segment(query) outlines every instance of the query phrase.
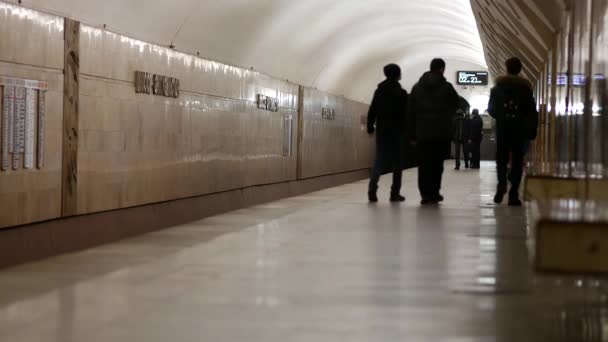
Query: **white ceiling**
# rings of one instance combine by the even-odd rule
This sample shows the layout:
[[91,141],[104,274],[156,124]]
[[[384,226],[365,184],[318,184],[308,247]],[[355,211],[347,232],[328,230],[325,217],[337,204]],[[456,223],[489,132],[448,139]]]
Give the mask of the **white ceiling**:
[[93,26],[107,25],[107,29],[133,37],[166,46],[173,42],[176,49],[226,63],[249,68],[305,85],[367,102],[376,85],[382,78],[382,66],[395,61],[405,69],[404,86],[409,89],[427,67],[433,57],[443,57],[448,63],[448,77],[453,81],[457,69],[487,69],[481,42],[469,0],[175,0],[22,0],[25,6],[76,19]]

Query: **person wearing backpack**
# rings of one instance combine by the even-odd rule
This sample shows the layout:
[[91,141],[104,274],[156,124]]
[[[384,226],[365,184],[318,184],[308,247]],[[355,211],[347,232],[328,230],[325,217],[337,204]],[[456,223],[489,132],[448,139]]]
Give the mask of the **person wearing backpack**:
[[522,69],[522,63],[519,59],[514,57],[506,61],[507,75],[501,76],[496,79],[496,84],[492,89],[488,109],[489,114],[496,120],[496,133],[497,145],[496,158],[498,182],[494,202],[498,204],[502,202],[507,191],[508,171],[509,156],[511,156],[511,174],[509,178],[511,183],[508,202],[509,206],[521,206],[522,203],[519,198],[519,189],[523,173],[523,167],[526,142],[536,138],[538,123],[538,115],[531,82],[519,75]]

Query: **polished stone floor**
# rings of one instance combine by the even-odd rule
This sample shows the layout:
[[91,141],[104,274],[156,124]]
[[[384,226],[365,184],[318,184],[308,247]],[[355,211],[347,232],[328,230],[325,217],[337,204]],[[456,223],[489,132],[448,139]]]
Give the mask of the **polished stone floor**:
[[491,164],[484,164],[481,171],[447,171],[444,186],[445,203],[438,207],[420,208],[414,170],[405,173],[405,205],[388,204],[388,179],[383,179],[380,204],[371,205],[366,202],[366,182],[360,182],[225,214],[194,223],[81,252],[0,271],[0,341],[15,342],[89,342],[282,341],[323,342],[350,341],[510,341],[608,341],[605,282],[592,278],[540,276],[532,272],[527,209],[491,205],[495,174]]

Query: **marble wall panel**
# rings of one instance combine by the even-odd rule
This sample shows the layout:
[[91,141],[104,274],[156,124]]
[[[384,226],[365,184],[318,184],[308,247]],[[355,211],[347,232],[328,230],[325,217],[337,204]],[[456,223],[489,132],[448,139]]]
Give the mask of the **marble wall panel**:
[[[302,177],[307,178],[336,173],[369,168],[372,164],[374,140],[366,134],[362,120],[366,118],[368,106],[360,103],[312,89],[306,88],[304,92],[302,155]],[[323,107],[335,109],[336,113],[334,121],[322,118],[322,111]]]
[[[252,102],[183,91],[179,99],[134,93],[133,83],[83,75],[81,79],[80,118],[80,139],[78,162],[78,213],[89,213],[195,196],[256,185],[288,181],[296,178],[296,154],[288,157],[283,156],[284,115],[296,115],[295,111],[283,108],[278,112],[262,111]],[[295,133],[291,138],[294,147],[298,140]],[[294,120],[294,133],[298,123]]]
[[0,2],[0,61],[57,69],[63,69],[64,27],[64,22],[63,18],[46,14],[7,3]]
[[83,25],[81,31],[81,73],[88,75],[123,81],[134,82],[135,71],[143,71],[176,78],[180,80],[181,90],[204,94],[255,102],[258,93],[278,99],[281,107],[292,109],[297,109],[298,86],[254,71],[207,60],[175,51],[169,48],[151,44],[103,30]]
[[56,218],[61,215],[62,120],[63,106],[63,74],[58,70],[0,62],[0,75],[39,80],[48,82],[49,88],[46,94],[45,156],[45,163],[42,169],[30,169],[10,170],[0,173],[0,228],[24,224]]

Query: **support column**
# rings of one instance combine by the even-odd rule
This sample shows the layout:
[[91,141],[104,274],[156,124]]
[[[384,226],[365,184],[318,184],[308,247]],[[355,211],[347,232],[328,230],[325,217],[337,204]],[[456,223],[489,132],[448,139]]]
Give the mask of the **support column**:
[[298,110],[297,114],[298,120],[298,128],[297,151],[297,178],[298,180],[302,179],[302,164],[304,148],[303,140],[304,120],[304,87],[299,85],[298,100]]
[[62,216],[71,216],[77,214],[77,178],[78,144],[79,100],[79,54],[80,32],[80,22],[69,19],[65,19],[64,71],[64,89],[63,112],[63,142],[62,189]]

